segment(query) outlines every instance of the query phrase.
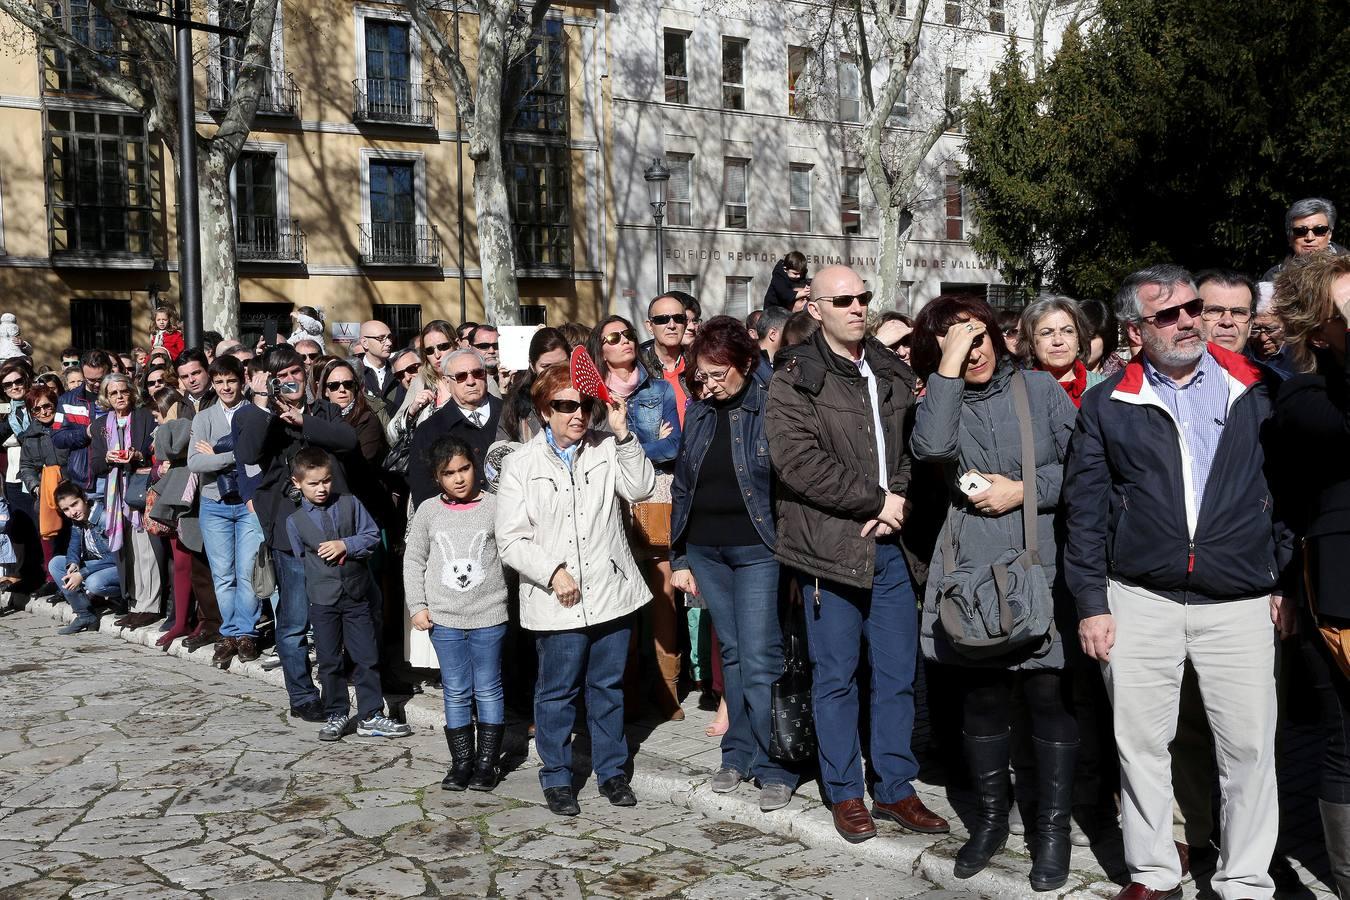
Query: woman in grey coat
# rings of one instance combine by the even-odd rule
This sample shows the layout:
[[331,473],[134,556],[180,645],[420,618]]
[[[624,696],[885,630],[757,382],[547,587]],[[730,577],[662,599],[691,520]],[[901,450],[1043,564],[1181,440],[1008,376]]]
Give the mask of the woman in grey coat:
[[[973,659],[948,637],[938,613],[944,570],[943,549],[949,538],[955,554],[951,569],[986,573],[997,560],[1024,549],[1021,431],[1014,403],[1014,378],[1021,378],[1027,390],[1034,443],[1036,528],[1039,555],[1048,585],[1055,585],[1056,525],[1064,457],[1077,413],[1072,402],[1050,374],[1017,371],[989,306],[977,297],[941,296],[923,309],[916,321],[912,353],[916,372],[926,380],[926,392],[916,411],[911,448],[916,459],[940,462],[948,480],[951,503],[933,560],[923,606],[920,644],[926,659],[949,665],[962,699],[964,745],[979,803],[969,840],[958,852],[954,873],[961,878],[980,872],[1007,841],[1010,797],[1009,760],[1011,692],[1020,687],[1030,712],[1037,765],[1037,828],[1029,843],[1034,859],[1029,879],[1035,890],[1055,890],[1067,881],[1070,848],[1069,823],[1073,770],[1078,743],[1062,629],[1051,623],[1046,638],[1001,655]],[[981,486],[968,494],[959,485],[973,471]],[[1056,592],[1055,607],[1071,608]],[[1044,609],[1047,618],[1060,610]]]

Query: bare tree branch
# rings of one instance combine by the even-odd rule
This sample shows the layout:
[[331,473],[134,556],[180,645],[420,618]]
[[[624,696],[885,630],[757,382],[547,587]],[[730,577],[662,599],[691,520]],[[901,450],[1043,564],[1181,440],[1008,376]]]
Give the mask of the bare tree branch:
[[0,10],[31,30],[39,38],[39,44],[46,43],[53,45],[70,57],[98,89],[115,99],[143,113],[151,102],[137,84],[120,73],[109,70],[97,53],[71,36],[64,24],[41,13],[32,5],[22,0],[0,0]]
[[440,27],[432,17],[433,5],[429,0],[404,0],[404,4],[418,29],[420,35],[427,41],[449,80],[459,115],[467,123],[474,118],[476,105],[474,92],[467,69],[464,65],[458,49],[447,40]]

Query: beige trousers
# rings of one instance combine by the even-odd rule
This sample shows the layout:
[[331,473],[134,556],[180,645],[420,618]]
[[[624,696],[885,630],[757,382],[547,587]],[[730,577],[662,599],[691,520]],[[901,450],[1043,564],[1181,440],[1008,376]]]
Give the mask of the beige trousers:
[[1176,735],[1183,666],[1188,659],[1195,671],[1205,713],[1213,732],[1221,798],[1221,852],[1211,888],[1223,900],[1273,898],[1274,885],[1267,871],[1279,832],[1274,743],[1276,724],[1276,634],[1269,617],[1269,597],[1205,605],[1181,605],[1136,586],[1110,582],[1107,595],[1116,628],[1115,644],[1103,671],[1112,703],[1122,779],[1122,828],[1126,863],[1131,880],[1160,891],[1180,884],[1181,874],[1172,834],[1173,800],[1170,745]]

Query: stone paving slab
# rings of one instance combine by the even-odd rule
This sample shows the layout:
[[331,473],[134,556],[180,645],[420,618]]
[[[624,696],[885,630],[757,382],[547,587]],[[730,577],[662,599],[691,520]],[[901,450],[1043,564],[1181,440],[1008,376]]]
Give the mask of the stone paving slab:
[[[296,878],[327,868],[341,890],[365,894],[383,877],[392,897],[490,885],[497,896],[667,896],[680,891],[683,897],[943,896],[933,883],[961,897],[1111,897],[1123,879],[1118,832],[1090,850],[1075,850],[1071,881],[1055,894],[1033,894],[1025,878],[1030,864],[1023,841],[1015,838],[993,866],[967,882],[954,879],[951,861],[966,832],[960,822],[966,799],[934,784],[915,784],[926,804],[953,820],[952,836],[913,835],[882,821],[878,838],[855,846],[838,839],[815,784],[802,785],[788,808],[764,815],[749,784],[730,794],[713,794],[707,783],[718,760],[718,739],[703,734],[712,715],[687,704],[685,721],[630,729],[630,744],[637,744],[633,784],[643,803],[633,810],[597,807],[593,781],[581,791],[583,817],[561,821],[541,809],[532,751],[492,795],[452,795],[438,790],[444,750],[441,696],[435,689],[406,701],[401,710],[418,732],[410,743],[345,740],[340,755],[315,746],[309,734],[286,718],[281,675],[249,662],[222,673],[209,667],[210,647],[189,655],[176,643],[168,654],[139,650],[128,670],[155,669],[157,686],[140,683],[128,690],[109,689],[107,678],[73,676],[44,696],[36,735],[46,746],[0,741],[0,809],[46,795],[58,809],[86,808],[81,821],[111,828],[114,840],[67,828],[48,849],[67,853],[75,837],[90,837],[114,858],[113,842],[136,850],[164,839],[161,814],[193,823],[216,820],[240,791],[263,795],[257,812],[238,829],[274,841],[297,841],[315,820],[341,832],[270,858],[294,875],[271,878],[259,871],[260,896],[277,896]],[[197,752],[191,771],[150,768],[136,774],[134,789],[114,790],[124,767],[139,768],[126,719],[151,717],[177,735],[183,752]],[[1319,827],[1306,823],[1281,837],[1306,887],[1295,896],[1331,900]],[[117,637],[142,648],[153,645],[155,626],[132,633],[103,621],[98,638]],[[26,621],[70,620],[67,606],[35,603]],[[102,749],[121,756],[112,777],[82,767]],[[58,664],[68,656],[44,641],[33,652],[49,662],[19,662],[9,669]],[[232,832],[208,828],[185,831],[180,844],[232,839]],[[357,848],[383,838],[389,856],[348,861]],[[214,695],[195,706],[176,692],[183,684],[209,688]],[[239,853],[268,857],[245,837],[232,840]],[[19,851],[9,864],[21,875],[34,870]],[[579,765],[588,759],[585,734],[575,740]],[[68,651],[97,652],[85,634]],[[438,819],[460,821],[441,835],[432,823]],[[501,862],[494,877],[486,861],[485,848]],[[1204,881],[1186,890],[1212,898]],[[223,791],[199,787],[205,782],[229,786]],[[885,873],[894,888],[881,890]],[[148,826],[138,834],[127,823]],[[417,745],[417,759],[403,748]]]

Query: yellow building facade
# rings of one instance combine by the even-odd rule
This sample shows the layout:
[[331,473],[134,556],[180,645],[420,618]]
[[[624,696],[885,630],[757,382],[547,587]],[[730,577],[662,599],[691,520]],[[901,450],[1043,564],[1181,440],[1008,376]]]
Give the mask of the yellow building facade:
[[[240,276],[240,332],[246,340],[264,332],[270,320],[285,334],[291,309],[310,305],[323,311],[331,339],[365,318],[383,318],[404,340],[431,319],[484,320],[470,160],[452,94],[400,3],[318,1],[280,3],[267,86],[245,150],[233,171],[231,188]],[[70,62],[35,44],[0,56],[0,312],[15,312],[39,363],[52,363],[65,345],[125,349],[150,342],[152,297],[178,302],[175,186],[171,157],[132,110],[98,95]],[[561,6],[550,13],[532,53],[515,73],[532,86],[508,116],[504,152],[518,255],[522,317],[526,322],[596,321],[606,308],[605,259],[613,251],[605,194],[607,92],[603,14],[587,6]],[[197,37],[197,128],[206,136],[216,127],[230,89],[230,46],[205,33]],[[478,20],[461,12],[457,29],[470,66]],[[69,5],[70,27],[97,38],[98,18]],[[232,0],[209,0],[194,13],[211,21],[227,21]]]

